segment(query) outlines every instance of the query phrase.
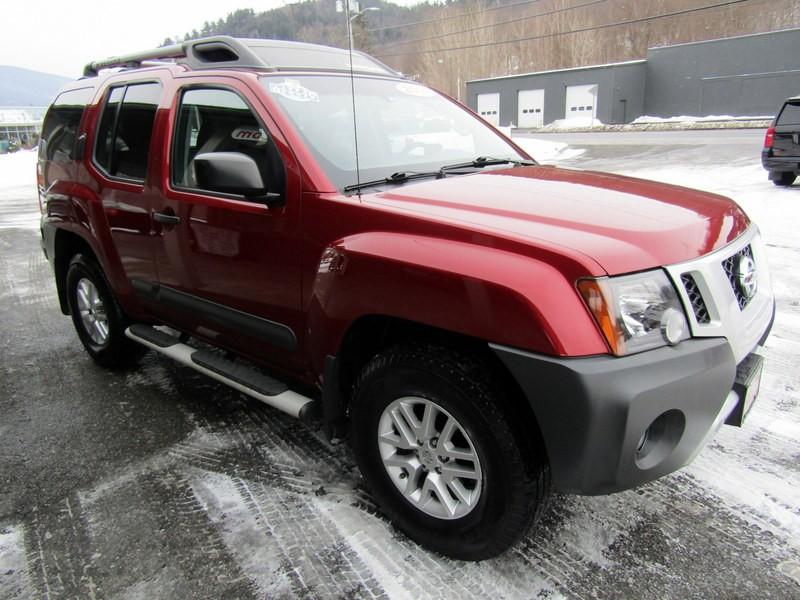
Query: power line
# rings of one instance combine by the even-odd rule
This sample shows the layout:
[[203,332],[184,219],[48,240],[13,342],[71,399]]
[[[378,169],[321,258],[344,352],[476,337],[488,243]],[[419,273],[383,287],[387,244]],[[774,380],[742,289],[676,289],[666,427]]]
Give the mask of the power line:
[[541,17],[548,16],[602,3],[610,1],[608,0],[592,0],[586,3],[565,8],[557,9],[522,17],[474,27],[444,34],[412,39],[384,44],[382,44],[383,48],[414,43],[447,37],[460,34],[494,27],[498,27],[506,24],[515,23]]
[[544,0],[522,0],[522,1],[505,5],[492,7],[476,11],[426,20],[423,20],[396,25],[384,26],[365,30],[370,33],[395,29],[430,23],[438,22],[475,15],[514,7],[542,2]]
[[726,2],[690,9],[685,9],[648,17],[638,18],[620,22],[588,27],[566,31],[506,40],[461,46],[444,48],[382,54],[375,54],[376,57],[383,58],[424,54],[449,52],[468,49],[504,45],[508,44],[549,38],[572,34],[633,24],[664,18],[683,15],[706,10],[739,4],[751,0],[731,0]]

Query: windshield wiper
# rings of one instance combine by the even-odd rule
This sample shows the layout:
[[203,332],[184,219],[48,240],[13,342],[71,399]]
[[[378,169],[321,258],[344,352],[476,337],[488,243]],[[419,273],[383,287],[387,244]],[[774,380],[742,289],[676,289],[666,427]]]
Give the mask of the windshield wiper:
[[482,156],[468,162],[447,165],[440,167],[440,173],[444,174],[448,171],[469,168],[482,168],[488,166],[507,164],[512,164],[515,166],[534,166],[538,164],[534,161],[519,159],[500,158],[486,157]]
[[343,189],[344,192],[356,191],[364,188],[387,184],[402,183],[408,181],[422,178],[433,177],[439,178],[444,176],[443,172],[441,171],[421,172],[398,172],[394,173],[388,177],[376,180],[358,183],[346,186]]
[[389,184],[398,184],[413,180],[430,177],[441,178],[446,177],[447,173],[454,170],[470,168],[481,168],[494,165],[512,164],[515,166],[533,166],[538,164],[537,162],[521,159],[517,159],[485,157],[478,157],[472,161],[447,165],[442,166],[438,171],[420,172],[408,171],[410,172],[396,172],[388,177],[375,180],[348,185],[342,189],[345,193],[359,190],[365,188]]

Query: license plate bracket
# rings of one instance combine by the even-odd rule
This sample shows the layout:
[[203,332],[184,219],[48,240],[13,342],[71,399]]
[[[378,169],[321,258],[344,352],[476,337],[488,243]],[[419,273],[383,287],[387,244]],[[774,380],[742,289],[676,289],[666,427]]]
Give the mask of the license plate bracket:
[[726,420],[726,424],[741,427],[755,401],[760,389],[764,360],[762,356],[752,353],[745,358],[738,366],[733,389],[739,397],[738,403]]

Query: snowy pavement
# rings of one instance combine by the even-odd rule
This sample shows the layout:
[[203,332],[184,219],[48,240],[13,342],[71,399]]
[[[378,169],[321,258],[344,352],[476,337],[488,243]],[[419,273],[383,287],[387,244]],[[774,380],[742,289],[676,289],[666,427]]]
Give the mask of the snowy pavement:
[[0,158],[0,511],[0,599],[51,598],[436,598],[800,598],[800,269],[800,184],[785,190],[770,185],[758,162],[758,140],[718,144],[722,132],[708,132],[710,139],[677,136],[677,143],[652,143],[623,132],[610,144],[584,143],[582,136],[520,140],[548,163],[618,172],[703,188],[734,197],[760,225],[768,249],[778,306],[775,328],[764,350],[767,360],[761,393],[743,429],[725,427],[689,468],[636,490],[605,497],[557,496],[542,523],[504,556],[477,564],[452,561],[419,549],[377,513],[345,444],[329,445],[319,432],[159,356],[148,355],[138,371],[108,372],[94,366],[81,348],[68,319],[60,314],[50,269],[39,248],[32,155]]

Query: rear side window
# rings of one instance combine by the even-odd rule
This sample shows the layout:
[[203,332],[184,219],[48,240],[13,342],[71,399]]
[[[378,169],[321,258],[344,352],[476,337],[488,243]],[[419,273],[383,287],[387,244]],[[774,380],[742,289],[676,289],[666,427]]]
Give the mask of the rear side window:
[[777,122],[778,125],[800,125],[800,104],[787,103],[784,107]]
[[53,103],[48,111],[43,124],[39,150],[40,159],[64,163],[75,159],[75,146],[78,130],[85,106],[91,99],[94,91],[92,87],[62,92]]
[[157,83],[143,83],[111,88],[106,101],[98,129],[95,150],[95,163],[110,176],[141,181],[145,180],[150,145],[155,117],[161,94],[161,86]]
[[268,133],[241,97],[231,90],[219,89],[189,89],[182,94],[173,142],[172,165],[172,183],[181,188],[202,189],[196,178],[193,160],[199,154],[210,152],[233,152],[247,154],[256,162],[269,192],[284,194],[285,176],[284,166],[278,150]]

